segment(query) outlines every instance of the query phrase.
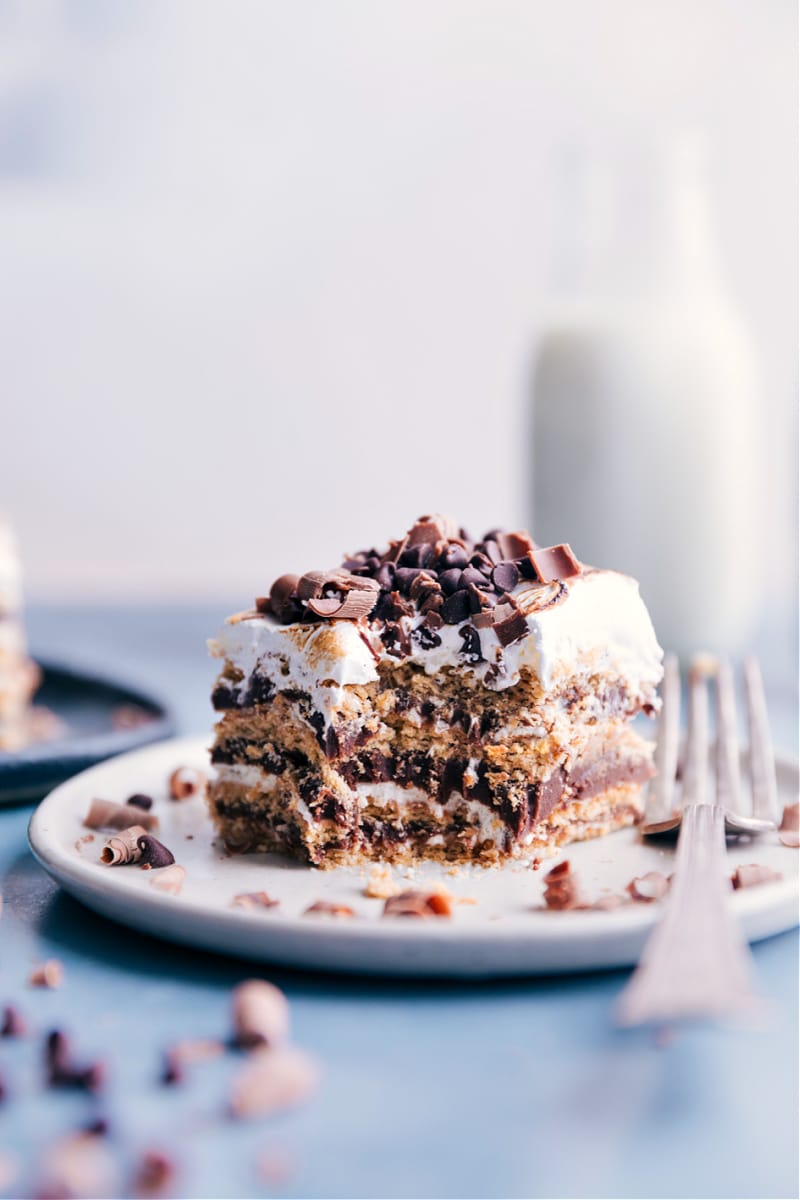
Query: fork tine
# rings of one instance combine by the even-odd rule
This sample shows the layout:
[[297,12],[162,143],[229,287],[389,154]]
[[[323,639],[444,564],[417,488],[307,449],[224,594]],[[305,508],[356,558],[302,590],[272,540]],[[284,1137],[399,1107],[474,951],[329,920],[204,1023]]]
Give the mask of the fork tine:
[[718,662],[716,685],[716,737],[715,746],[717,803],[735,813],[741,810],[741,792],[733,672],[729,660],[723,659]]
[[662,704],[654,762],[656,774],[650,785],[647,801],[647,824],[670,820],[675,810],[674,796],[679,752],[680,726],[680,675],[678,661],[674,655],[667,655],[664,662],[664,677],[661,690]]
[[752,816],[772,821],[779,819],[774,757],[769,729],[768,716],[761,672],[757,659],[751,656],[744,660],[744,675],[749,734],[748,759],[752,790]]
[[689,675],[689,699],[685,769],[683,779],[682,808],[689,804],[702,804],[706,802],[706,790],[708,774],[708,692],[707,681],[713,661],[703,654],[692,659]]

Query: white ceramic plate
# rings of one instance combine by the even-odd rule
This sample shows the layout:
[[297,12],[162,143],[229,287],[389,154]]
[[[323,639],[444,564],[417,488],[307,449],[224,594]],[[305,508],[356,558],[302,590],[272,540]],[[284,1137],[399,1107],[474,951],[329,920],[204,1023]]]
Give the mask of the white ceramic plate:
[[[42,865],[67,891],[99,913],[152,935],[213,950],[295,967],[380,974],[483,977],[615,967],[634,964],[658,913],[658,904],[633,903],[611,911],[548,912],[543,909],[543,877],[555,859],[537,871],[513,865],[500,869],[462,869],[455,876],[436,863],[413,871],[394,870],[397,880],[410,888],[440,879],[455,896],[476,901],[455,905],[452,918],[382,919],[383,901],[363,896],[367,870],[344,868],[322,871],[270,855],[228,856],[217,842],[202,797],[176,803],[167,799],[167,777],[177,765],[208,766],[206,738],[173,740],[126,754],[85,771],[54,790],[35,811],[29,830],[31,847]],[[81,824],[93,797],[122,801],[135,792],[151,794],[160,823],[157,835],[187,870],[181,893],[170,895],[151,886],[156,873],[134,866],[108,868],[98,861],[106,834],[96,833],[93,841],[79,841],[88,831]],[[730,846],[730,867],[754,861],[782,872],[783,880],[731,893],[731,905],[751,942],[794,927],[798,914],[798,854],[771,836]],[[567,847],[564,852],[590,901],[610,892],[622,894],[629,880],[650,870],[672,871],[673,850],[669,846],[645,844],[629,829],[595,841]],[[303,916],[304,910],[317,899],[341,902],[356,910],[358,920]],[[234,895],[262,890],[281,902],[277,908],[248,910],[232,905]],[[797,800],[798,766],[780,764],[779,782],[783,804]]]

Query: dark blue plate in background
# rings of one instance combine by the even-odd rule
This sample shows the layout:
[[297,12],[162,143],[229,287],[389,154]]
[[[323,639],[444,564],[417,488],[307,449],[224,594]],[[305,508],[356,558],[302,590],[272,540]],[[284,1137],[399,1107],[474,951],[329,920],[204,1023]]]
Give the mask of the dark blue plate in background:
[[107,758],[168,737],[174,733],[174,723],[168,709],[157,699],[121,682],[83,673],[68,667],[39,662],[43,680],[34,698],[34,704],[47,710],[57,718],[59,726],[54,736],[33,743],[17,751],[0,751],[0,804],[31,802],[39,799],[65,779]]

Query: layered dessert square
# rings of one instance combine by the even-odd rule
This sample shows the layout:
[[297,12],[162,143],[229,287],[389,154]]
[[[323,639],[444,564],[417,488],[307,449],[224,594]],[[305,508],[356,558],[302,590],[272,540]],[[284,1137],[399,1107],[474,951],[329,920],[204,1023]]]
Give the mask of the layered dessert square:
[[635,714],[656,710],[662,655],[635,579],[580,564],[567,544],[539,548],[527,533],[492,530],[475,542],[450,517],[422,516],[402,539],[351,555],[336,569],[281,576],[252,610],[232,615],[209,649],[224,662],[212,694],[219,718],[211,757],[217,772],[208,792],[211,813],[225,844],[234,851],[284,851],[320,867],[376,861],[408,863],[425,859],[493,864],[547,854],[567,842],[603,835],[640,819],[642,786],[652,773],[651,747],[630,725]]
[[0,751],[18,750],[33,738],[35,729],[34,711],[30,707],[31,698],[39,682],[39,670],[27,655],[24,629],[20,563],[11,524],[0,514]]

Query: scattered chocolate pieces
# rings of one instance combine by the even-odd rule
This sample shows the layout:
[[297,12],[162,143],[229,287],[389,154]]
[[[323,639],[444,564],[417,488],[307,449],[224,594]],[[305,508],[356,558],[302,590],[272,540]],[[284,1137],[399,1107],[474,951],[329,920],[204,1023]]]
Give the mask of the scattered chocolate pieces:
[[126,801],[127,805],[139,808],[145,811],[149,811],[153,805],[153,798],[145,794],[138,793],[129,797]]
[[325,916],[335,918],[352,918],[356,915],[353,909],[347,905],[321,900],[311,904],[304,912],[303,916]]
[[0,1026],[0,1037],[5,1038],[15,1038],[24,1036],[27,1032],[27,1026],[25,1021],[18,1009],[11,1005],[6,1005],[3,1010],[2,1023]]
[[135,1197],[151,1197],[163,1195],[174,1183],[176,1175],[176,1170],[173,1162],[166,1154],[156,1150],[147,1150],[143,1154],[136,1168],[130,1189]]
[[275,1049],[261,1049],[252,1054],[247,1064],[234,1079],[230,1102],[230,1112],[236,1119],[269,1115],[295,1107],[309,1098],[317,1087],[319,1073],[315,1061],[304,1051],[288,1046]]
[[423,891],[414,889],[399,892],[385,901],[383,917],[411,917],[415,918],[448,917],[452,915],[451,897],[444,891]]
[[99,1091],[103,1085],[105,1077],[105,1071],[102,1063],[98,1061],[85,1067],[77,1067],[72,1063],[69,1042],[65,1034],[59,1030],[53,1030],[48,1036],[45,1043],[45,1066],[48,1083],[54,1087],[74,1088],[95,1092]]
[[671,879],[657,870],[631,880],[626,889],[633,900],[644,902],[652,902],[662,899],[669,891]]
[[63,963],[56,959],[50,959],[35,967],[31,973],[28,981],[32,986],[46,988],[53,990],[60,988],[63,981],[64,973]]
[[264,891],[239,894],[235,896],[232,901],[233,906],[248,909],[264,908],[269,909],[279,906],[280,901],[272,898]]
[[147,837],[147,833],[144,827],[140,825],[134,825],[109,838],[101,850],[100,861],[104,864],[110,866],[123,865],[139,861],[142,857],[142,851],[138,841]]
[[274,1047],[287,1041],[289,1032],[289,1007],[286,998],[278,988],[264,980],[249,980],[238,986],[234,991],[232,999],[232,1013],[235,1044],[241,1048],[250,1049],[263,1045]]
[[142,869],[158,869],[165,868],[175,863],[175,858],[171,851],[153,836],[144,833],[138,837],[137,842]]
[[169,778],[169,794],[172,800],[183,800],[194,796],[205,790],[207,779],[205,773],[197,768],[182,765],[172,772]]
[[150,880],[151,886],[166,893],[175,895],[179,894],[182,888],[186,873],[185,868],[175,863],[159,870]]
[[94,799],[83,823],[86,827],[93,829],[125,829],[138,824],[142,826],[147,830],[158,828],[158,821],[156,817],[134,805],[122,805],[99,799]]
[[550,870],[545,877],[545,885],[544,898],[547,908],[551,910],[569,910],[583,907],[583,903],[575,877],[572,875],[569,860],[563,860]]
[[800,848],[800,803],[796,802],[784,807],[779,832],[779,839],[783,845],[792,848]]
[[779,880],[783,878],[782,874],[762,865],[756,864],[739,865],[731,876],[732,885],[736,890]]

